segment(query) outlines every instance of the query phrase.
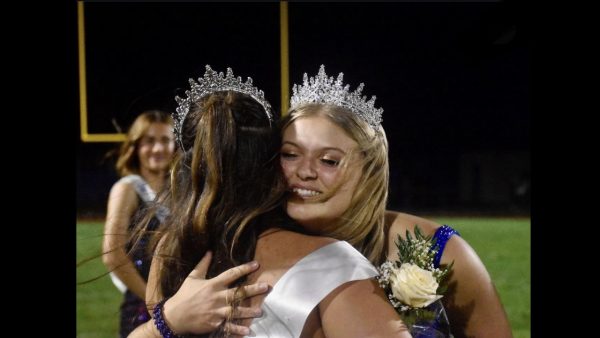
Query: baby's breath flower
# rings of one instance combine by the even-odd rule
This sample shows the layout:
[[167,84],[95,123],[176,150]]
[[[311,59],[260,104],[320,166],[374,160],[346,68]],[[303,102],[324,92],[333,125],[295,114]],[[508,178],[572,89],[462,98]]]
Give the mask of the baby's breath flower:
[[[394,288],[402,287],[411,289],[421,287],[420,285],[402,284],[406,282],[411,283],[417,283],[418,279],[407,280],[401,283],[398,282],[398,274],[403,263],[409,263],[407,266],[413,265],[425,271],[426,275],[430,273],[433,279],[429,285],[434,285],[429,292],[434,292],[428,297],[435,300],[443,297],[436,292],[441,290],[443,279],[452,267],[452,264],[444,269],[436,268],[433,263],[437,250],[434,246],[434,242],[430,236],[423,236],[417,224],[414,229],[414,238],[407,230],[405,240],[399,234],[396,244],[398,248],[398,260],[394,262],[390,261],[386,261],[378,268],[379,272],[377,279],[381,287],[385,289],[390,302],[400,314],[413,317],[423,315],[427,310],[422,307],[423,302],[410,300],[402,301],[395,297],[394,293],[405,296],[407,293]],[[418,308],[409,304],[419,304]]]

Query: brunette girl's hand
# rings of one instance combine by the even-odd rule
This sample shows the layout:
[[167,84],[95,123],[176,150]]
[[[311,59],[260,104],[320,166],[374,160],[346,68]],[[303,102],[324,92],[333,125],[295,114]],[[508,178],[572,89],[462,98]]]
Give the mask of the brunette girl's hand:
[[[178,334],[200,334],[215,331],[228,317],[238,319],[259,317],[262,313],[260,307],[248,307],[238,306],[234,312],[231,304],[235,296],[239,300],[266,293],[269,289],[267,283],[260,283],[244,286],[236,293],[236,288],[229,288],[229,285],[238,279],[257,270],[260,265],[254,261],[230,269],[211,279],[206,279],[206,275],[212,256],[211,251],[206,254],[188,276],[177,293],[164,304],[164,317],[172,331]],[[229,334],[242,336],[250,333],[248,327],[227,322],[225,329]]]

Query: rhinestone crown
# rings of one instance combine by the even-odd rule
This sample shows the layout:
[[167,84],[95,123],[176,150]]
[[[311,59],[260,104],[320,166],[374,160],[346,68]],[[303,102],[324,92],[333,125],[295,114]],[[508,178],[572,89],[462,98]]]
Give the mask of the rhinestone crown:
[[274,120],[271,111],[271,106],[265,98],[263,91],[253,86],[253,81],[249,76],[244,83],[241,77],[234,77],[232,69],[228,67],[225,76],[222,72],[216,73],[209,65],[205,65],[206,70],[204,76],[199,78],[197,82],[190,78],[189,82],[191,86],[190,90],[185,91],[187,98],[182,98],[176,95],[175,99],[178,104],[176,111],[173,115],[174,121],[174,133],[183,150],[182,133],[182,129],[183,123],[190,109],[192,102],[196,102],[205,96],[220,91],[233,91],[249,95],[264,107],[266,113],[270,123]]
[[376,129],[381,125],[383,109],[374,107],[376,96],[367,101],[367,96],[360,96],[364,86],[362,82],[354,92],[349,91],[349,85],[343,86],[343,73],[339,73],[336,81],[333,77],[328,77],[325,72],[325,66],[321,65],[317,76],[309,78],[305,72],[302,85],[294,84],[292,96],[290,100],[290,105],[292,109],[301,105],[311,103],[319,103],[330,104],[340,106],[347,108],[362,118],[371,126]]

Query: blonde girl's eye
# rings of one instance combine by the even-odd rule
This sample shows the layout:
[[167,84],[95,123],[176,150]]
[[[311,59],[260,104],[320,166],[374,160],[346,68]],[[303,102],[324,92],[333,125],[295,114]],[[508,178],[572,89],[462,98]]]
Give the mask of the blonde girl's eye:
[[321,161],[324,164],[331,167],[337,167],[339,165],[340,161],[332,159],[326,158],[322,158]]

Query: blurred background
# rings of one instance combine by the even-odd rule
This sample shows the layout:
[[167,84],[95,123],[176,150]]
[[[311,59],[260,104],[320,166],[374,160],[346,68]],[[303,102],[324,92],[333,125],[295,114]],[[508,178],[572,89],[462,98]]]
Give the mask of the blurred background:
[[[354,89],[361,82],[365,83],[364,95],[377,95],[376,106],[384,108],[383,123],[389,140],[391,169],[390,208],[415,212],[529,215],[530,195],[530,45],[525,13],[512,2],[410,3],[293,3],[288,4],[289,84],[301,82],[303,73],[316,74],[320,64],[325,64],[329,76],[344,72],[344,80]],[[174,111],[174,97],[188,86],[188,78],[202,76],[205,63],[218,70],[231,66],[236,75],[251,76],[279,113],[281,105],[280,28],[280,3],[113,3],[85,2],[85,32],[88,133],[123,132],[143,109],[158,108]],[[112,161],[105,158],[106,152],[117,147],[117,142],[82,142],[78,132],[77,185],[78,217],[102,217],[110,186],[116,179]]]
[[[383,121],[390,147],[391,184],[388,208],[417,214],[454,226],[479,254],[490,272],[509,316],[515,337],[530,337],[530,229],[531,159],[530,148],[531,42],[528,12],[512,1],[467,2],[287,3],[289,92],[293,83],[301,82],[304,71],[314,76],[322,63],[330,77],[344,71],[344,80],[354,90],[361,81],[365,83],[364,96],[377,95],[376,106],[384,108]],[[183,95],[189,78],[203,76],[205,63],[220,71],[231,66],[237,76],[251,77],[280,115],[282,101],[280,19],[280,2],[252,3],[181,2],[175,3],[145,2],[110,3],[86,1],[83,12],[85,51],[85,105],[75,118],[84,117],[89,135],[121,133],[145,109],[158,108],[175,111],[174,95]],[[113,160],[105,156],[119,144],[98,138],[82,137],[84,130],[78,129],[74,137],[77,144],[77,261],[99,254],[107,198],[111,186],[117,179]],[[95,281],[77,286],[77,337],[108,337],[116,334],[120,294],[105,275]],[[107,271],[98,258],[77,268],[77,279],[80,283],[103,275]]]

